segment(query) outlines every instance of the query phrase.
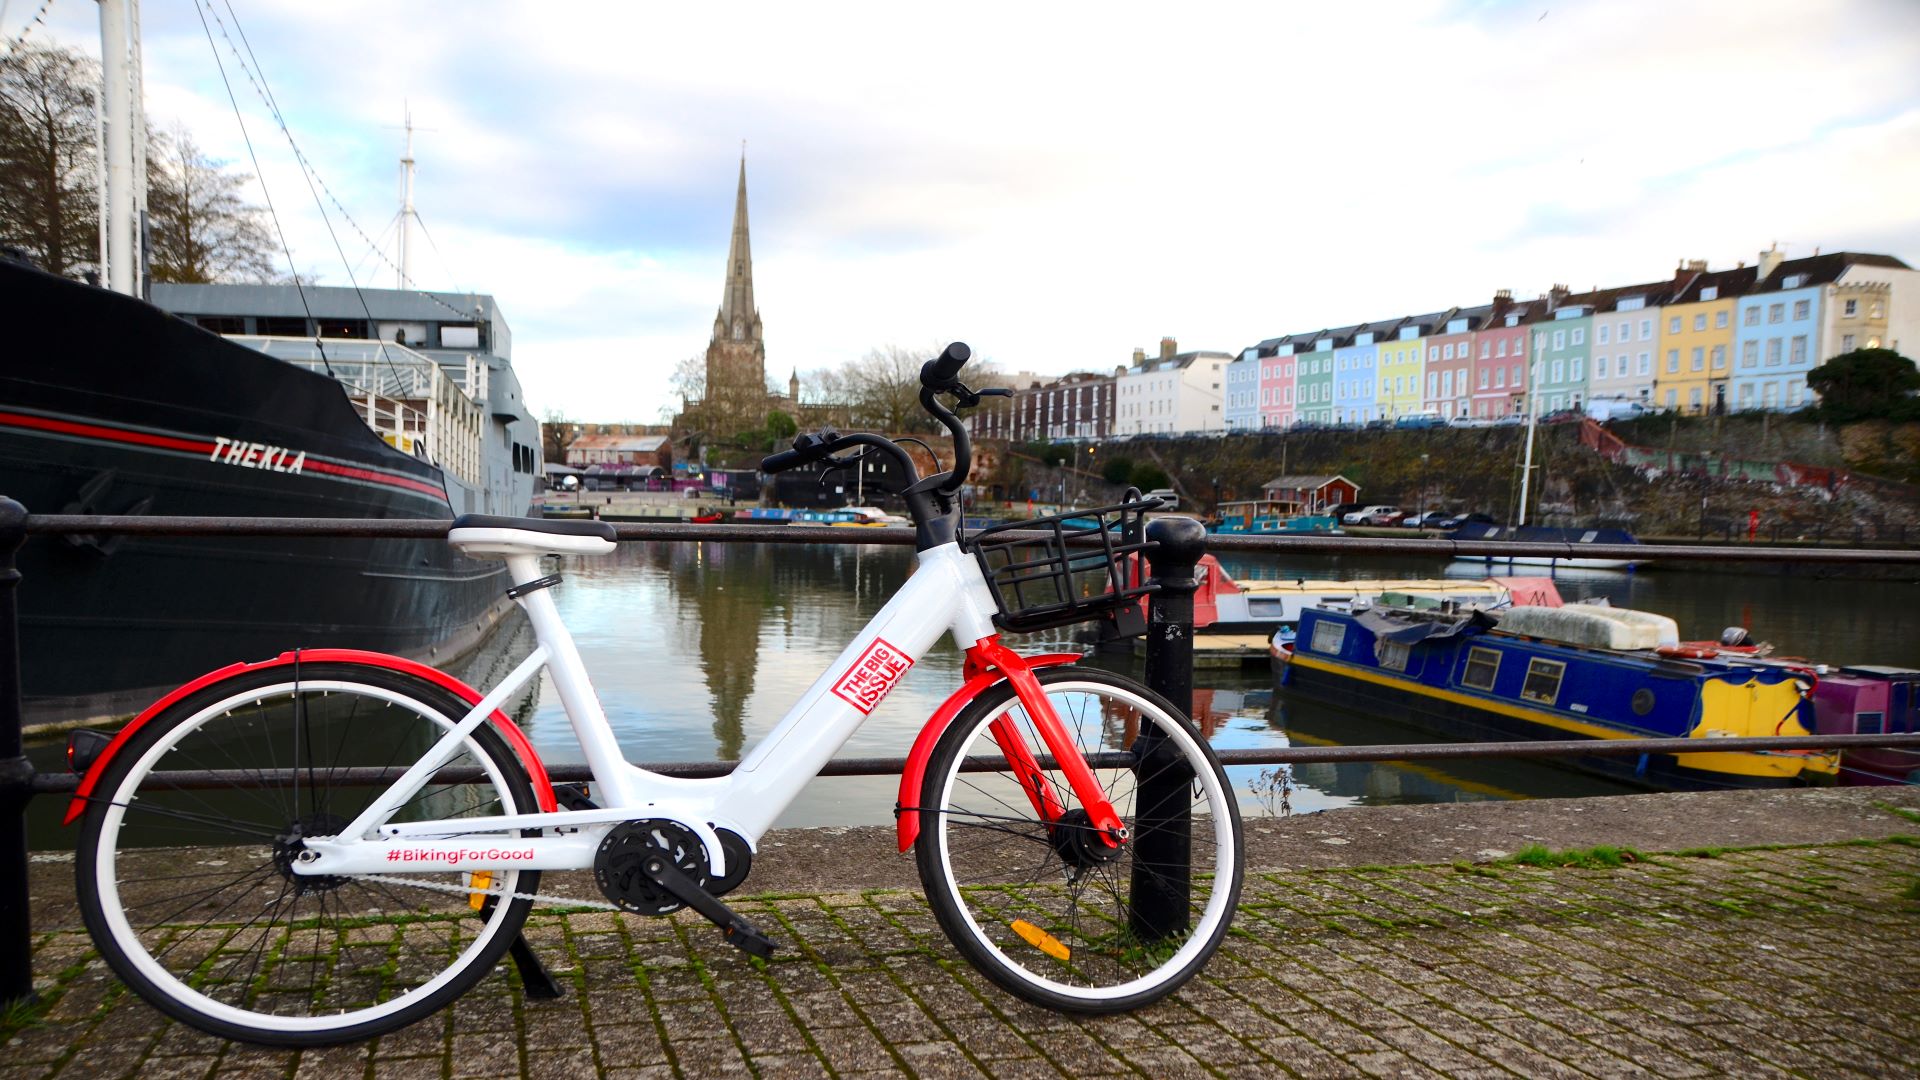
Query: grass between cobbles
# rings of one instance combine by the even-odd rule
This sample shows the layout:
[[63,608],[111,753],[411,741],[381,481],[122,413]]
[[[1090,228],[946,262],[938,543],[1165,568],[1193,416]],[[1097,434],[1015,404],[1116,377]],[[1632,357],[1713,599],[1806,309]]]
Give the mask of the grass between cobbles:
[[[1363,948],[1367,940],[1435,941],[1451,955],[1463,933],[1528,937],[1557,924],[1659,927],[1662,919],[1759,920],[1790,924],[1796,915],[1859,907],[1870,887],[1861,870],[1881,869],[1871,884],[1892,919],[1913,919],[1920,892],[1910,856],[1889,849],[1920,846],[1920,838],[1898,835],[1889,838],[1810,844],[1704,848],[1658,853],[1608,846],[1554,852],[1538,845],[1486,863],[1416,864],[1251,874],[1261,887],[1231,931],[1230,942],[1290,952],[1296,969],[1324,949]],[[595,913],[556,908],[537,911],[528,928],[559,936],[539,946],[570,969],[557,973],[575,1000],[590,1001],[589,962],[629,970],[647,1002],[635,1016],[585,1016],[588,1028],[636,1021],[655,1029],[672,1068],[688,1068],[661,1001],[683,1013],[687,994],[713,1004],[728,1048],[751,1060],[758,1054],[747,1027],[722,1004],[742,976],[761,986],[816,1059],[827,1060],[831,1049],[814,1036],[785,987],[811,994],[832,987],[847,1004],[847,1022],[871,1035],[903,1073],[926,1064],[901,1052],[882,989],[904,997],[960,1047],[961,1060],[992,1075],[994,1058],[967,1050],[962,1026],[944,1020],[953,1002],[932,1000],[928,976],[943,972],[942,994],[963,986],[973,997],[966,1010],[1000,1012],[1006,1002],[951,953],[926,912],[902,905],[910,890],[861,890],[857,901],[824,903],[812,895],[764,894],[746,899],[752,917],[794,947],[764,961],[708,967],[704,922],[614,920],[585,930],[568,920]],[[101,993],[80,979],[100,962],[90,950],[42,979],[40,1003],[0,1011],[0,1046],[47,1019],[64,995],[82,986],[77,1005],[100,995],[99,1018],[127,996],[117,984]],[[520,1072],[533,1066],[524,1049],[529,1022],[517,976],[508,965],[514,1028],[522,1045]],[[686,960],[660,969],[648,957],[662,946]],[[43,936],[41,948],[72,948],[73,934]],[[1738,858],[1761,852],[1802,852],[1783,861]],[[1051,1060],[1045,1040],[1027,1039],[1031,1054]],[[1099,1030],[1083,1029],[1084,1034],[1109,1050]],[[598,942],[603,932],[620,946]]]

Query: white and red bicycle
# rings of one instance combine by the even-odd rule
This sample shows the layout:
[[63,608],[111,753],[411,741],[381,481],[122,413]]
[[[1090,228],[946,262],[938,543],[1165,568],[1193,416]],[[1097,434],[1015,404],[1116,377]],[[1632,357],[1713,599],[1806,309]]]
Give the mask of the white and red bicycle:
[[[609,553],[615,533],[605,523],[468,516],[455,521],[447,539],[469,554],[504,557],[538,644],[508,677],[483,693],[428,667],[387,655],[317,648],[225,668],[179,688],[135,718],[93,756],[67,816],[82,823],[76,872],[83,917],[104,958],[126,983],[167,1014],[217,1035],[272,1045],[319,1045],[376,1036],[438,1011],[490,972],[517,938],[546,870],[592,870],[608,908],[653,915],[689,907],[717,923],[731,943],[764,958],[777,943],[718,899],[745,879],[756,844],[792,799],[945,632],[966,652],[966,681],[929,720],[911,750],[896,809],[900,850],[913,849],[929,905],[961,956],[1017,997],[1066,1012],[1097,1013],[1137,1008],[1168,995],[1205,964],[1226,933],[1243,877],[1241,827],[1233,793],[1215,757],[1179,709],[1131,679],[1070,665],[1077,655],[1021,656],[1001,642],[997,629],[1033,630],[1097,617],[1139,600],[1120,567],[1138,549],[1141,502],[1022,524],[1047,530],[1041,542],[992,529],[961,539],[957,494],[970,469],[968,434],[939,394],[966,408],[981,399],[957,378],[969,350],[957,343],[923,367],[921,401],[954,435],[955,467],[922,480],[902,447],[878,435],[818,432],[762,463],[766,471],[889,455],[917,530],[917,570],[767,736],[725,777],[686,780],[644,770],[623,760],[569,632],[556,612],[541,556]],[[557,790],[525,737],[498,708],[544,669],[550,673],[594,778],[588,790]]]

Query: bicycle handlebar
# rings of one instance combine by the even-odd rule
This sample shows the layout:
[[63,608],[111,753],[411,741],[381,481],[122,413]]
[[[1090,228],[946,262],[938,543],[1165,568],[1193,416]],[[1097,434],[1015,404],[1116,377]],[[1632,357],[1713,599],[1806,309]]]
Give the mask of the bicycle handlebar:
[[924,387],[936,391],[947,389],[953,383],[961,369],[971,359],[971,348],[962,341],[948,344],[941,354],[923,364],[921,371],[921,380]]

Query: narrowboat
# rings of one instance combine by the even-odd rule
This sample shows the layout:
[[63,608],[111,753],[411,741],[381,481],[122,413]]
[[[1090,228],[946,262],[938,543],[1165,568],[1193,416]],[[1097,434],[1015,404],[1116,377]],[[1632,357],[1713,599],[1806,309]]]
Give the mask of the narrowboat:
[[[1557,608],[1524,607],[1462,613],[1383,607],[1355,612],[1313,608],[1303,613],[1294,647],[1274,649],[1284,690],[1366,712],[1396,715],[1441,734],[1472,740],[1694,738],[1708,745],[1713,738],[1811,734],[1816,724],[1809,671],[1793,665],[1746,659],[1685,659],[1660,653],[1678,642],[1673,621],[1660,615],[1586,605]],[[1698,789],[1832,782],[1837,771],[1837,754],[1818,752],[1703,752],[1677,755],[1589,755],[1571,761],[1577,768],[1648,787]]]
[[[1905,734],[1920,731],[1920,669],[1864,665],[1840,668],[1820,677],[1813,693],[1819,734]],[[1878,748],[1844,752],[1839,783],[1858,786],[1920,784],[1920,753],[1910,749]]]

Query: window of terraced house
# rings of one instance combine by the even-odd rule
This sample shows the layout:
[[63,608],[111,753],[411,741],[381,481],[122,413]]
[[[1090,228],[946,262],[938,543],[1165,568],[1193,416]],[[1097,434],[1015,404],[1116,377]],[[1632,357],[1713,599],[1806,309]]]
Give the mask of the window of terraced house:
[[1756,305],[1746,307],[1744,316],[1743,325],[1748,326],[1754,326],[1759,324],[1759,316],[1760,308]]
[[1756,341],[1749,340],[1742,344],[1741,363],[1743,368],[1752,368],[1757,366],[1758,356],[1758,345]]
[[1623,320],[1619,325],[1619,341],[1622,343],[1632,340],[1631,323]]
[[1641,376],[1647,376],[1650,372],[1650,353],[1643,351],[1638,354],[1637,361],[1637,373]]
[[1497,367],[1493,369],[1495,388],[1504,388],[1505,384],[1505,373],[1506,369],[1503,367]]
[[1585,341],[1585,330],[1582,328],[1574,328],[1570,333],[1570,344],[1577,347],[1583,345]]
[[1777,324],[1784,321],[1784,312],[1785,308],[1783,303],[1776,303],[1768,306],[1768,324]]
[[1690,367],[1692,371],[1700,371],[1704,370],[1704,347],[1692,347],[1690,355]]
[[1604,355],[1596,355],[1595,360],[1595,368],[1594,373],[1596,378],[1603,379],[1608,377],[1608,358]]
[[1376,641],[1375,654],[1380,667],[1384,669],[1404,672],[1407,668],[1411,649],[1409,644],[1381,639]]
[[1463,686],[1483,690],[1492,690],[1498,670],[1501,653],[1497,650],[1479,647],[1472,647],[1461,680]]
[[[1718,290],[1717,286],[1706,286],[1701,289],[1700,296],[1700,300],[1705,301],[1710,301],[1718,298]],[[1721,315],[1724,319],[1724,311]]]
[[1712,367],[1717,370],[1725,367],[1726,359],[1726,347],[1723,345],[1717,345],[1712,348],[1711,359],[1712,357]]
[[1679,354],[1678,349],[1670,349],[1667,354],[1666,363],[1666,370],[1670,373],[1677,373],[1679,370]]
[[1671,334],[1677,334],[1681,332],[1682,321],[1679,316],[1672,316],[1670,320],[1668,331]]
[[1608,324],[1600,323],[1596,329],[1596,344],[1609,344],[1609,338],[1610,328]]
[[1766,366],[1777,366],[1781,364],[1782,350],[1782,339],[1778,338],[1768,339],[1766,351]]
[[1844,315],[1847,317],[1855,317],[1857,313],[1857,300],[1853,299],[1844,300]]
[[1810,313],[1810,300],[1799,300],[1794,303],[1793,312],[1793,318],[1796,320],[1804,320],[1808,318]]
[[1639,325],[1639,335],[1642,340],[1650,340],[1652,337],[1652,319],[1642,319]]
[[1855,336],[1850,334],[1842,335],[1842,341],[1841,348],[1843,352],[1849,352],[1854,350],[1855,346]]
[[1577,383],[1584,379],[1584,359],[1581,357],[1574,357],[1570,362],[1570,381]]
[[1807,359],[1808,338],[1804,336],[1796,336],[1791,340],[1790,357],[1790,362],[1796,365],[1804,364]]
[[1702,313],[1694,315],[1693,324],[1693,329],[1695,332],[1704,331],[1706,328],[1706,315]]
[[1501,339],[1497,344],[1496,357],[1503,358],[1508,355],[1508,343],[1505,339]]
[[1566,347],[1566,338],[1564,330],[1555,330],[1553,333],[1552,348],[1556,350],[1562,349]]

